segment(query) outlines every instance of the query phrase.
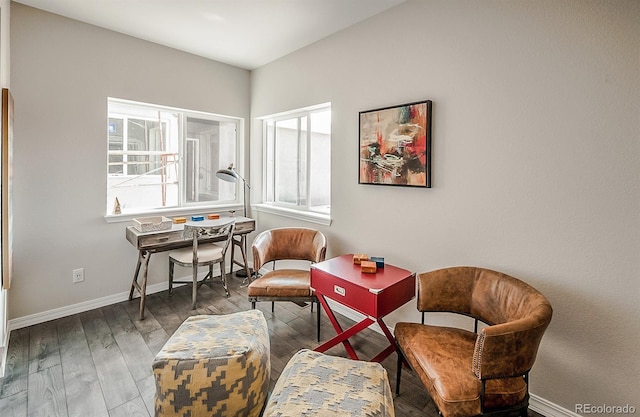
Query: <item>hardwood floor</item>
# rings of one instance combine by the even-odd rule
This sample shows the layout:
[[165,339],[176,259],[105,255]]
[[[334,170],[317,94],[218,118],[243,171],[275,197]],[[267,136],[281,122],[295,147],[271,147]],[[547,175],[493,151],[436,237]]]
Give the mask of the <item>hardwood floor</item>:
[[[190,287],[177,288],[171,298],[166,291],[148,296],[145,320],[138,320],[138,299],[116,304],[26,328],[16,330],[11,333],[5,377],[0,380],[0,417],[49,416],[115,417],[124,416],[153,416],[154,383],[151,366],[154,356],[186,317],[196,314],[224,314],[250,309],[250,304],[238,278],[229,277],[231,297],[226,298],[220,284],[203,285],[198,292],[198,310],[190,310]],[[302,307],[290,302],[275,303],[275,311],[271,313],[271,303],[260,303],[256,306],[264,313],[269,327],[271,347],[271,388],[291,356],[301,348],[313,348],[318,344],[315,337],[315,313],[311,313],[309,305]],[[435,407],[411,371],[403,371],[401,396],[394,399],[396,416],[438,416]],[[366,330],[350,339],[361,358],[371,358],[386,345],[386,339],[374,331]],[[389,373],[391,388],[395,390],[396,356],[392,355],[382,363]],[[323,311],[322,326],[322,339],[326,340],[335,333]],[[325,353],[347,357],[343,346],[338,345]],[[353,322],[339,315],[339,320],[344,327]]]

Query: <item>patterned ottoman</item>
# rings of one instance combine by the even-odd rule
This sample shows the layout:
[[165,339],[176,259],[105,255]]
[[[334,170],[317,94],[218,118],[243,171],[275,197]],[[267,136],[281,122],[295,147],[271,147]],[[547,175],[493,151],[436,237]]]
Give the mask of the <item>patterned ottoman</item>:
[[378,363],[356,361],[344,358],[331,356],[308,350],[301,350],[293,356],[283,370],[277,381],[265,408],[263,417],[341,416],[394,417],[393,401],[386,370]]
[[152,366],[156,383],[155,416],[170,416],[190,417],[207,416],[259,416],[267,396],[270,378],[270,348],[267,326],[262,312],[257,309],[226,315],[203,315],[190,317],[177,329],[156,357]]

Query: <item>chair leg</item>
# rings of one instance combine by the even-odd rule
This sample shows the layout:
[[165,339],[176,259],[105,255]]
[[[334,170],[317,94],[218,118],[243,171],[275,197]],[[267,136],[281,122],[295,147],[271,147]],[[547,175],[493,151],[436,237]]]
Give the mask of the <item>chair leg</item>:
[[198,288],[197,273],[197,265],[193,265],[193,273],[192,294],[192,309],[195,310],[196,308],[197,286]]
[[396,351],[398,359],[397,364],[396,385],[396,396],[400,396],[400,388],[401,374],[403,363],[403,355],[400,349],[396,345]]
[[227,277],[225,269],[225,265],[224,258],[223,258],[220,263],[221,271],[221,278],[224,290],[225,290],[226,296],[228,299],[230,296],[230,294],[228,290],[227,283]]
[[171,259],[170,257],[169,262],[169,296],[172,296],[173,294],[173,283],[174,267],[175,265]]
[[274,312],[275,304],[276,303],[272,301],[272,310],[271,308],[272,314]]
[[254,301],[252,301],[251,304],[252,307],[250,308],[255,309],[256,307],[256,302]]

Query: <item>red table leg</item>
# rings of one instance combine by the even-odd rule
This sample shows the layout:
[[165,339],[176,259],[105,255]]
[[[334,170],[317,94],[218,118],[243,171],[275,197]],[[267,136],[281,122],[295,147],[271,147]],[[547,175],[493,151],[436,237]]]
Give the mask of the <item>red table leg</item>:
[[348,338],[359,332],[373,323],[373,320],[366,318],[362,321],[344,331],[338,322],[333,312],[327,302],[324,296],[320,295],[318,298],[337,333],[337,335],[328,341],[315,348],[314,351],[323,352],[327,350],[341,342],[342,342],[350,358],[357,360],[359,359],[354,349],[348,340]]
[[375,362],[380,362],[387,358],[390,354],[396,351],[395,339],[386,325],[381,318],[377,318],[377,322],[385,335],[390,344],[389,346],[377,355],[370,361]]
[[371,362],[381,362],[396,350],[395,339],[381,317],[376,320],[366,316],[364,319],[345,330],[342,329],[324,296],[320,296],[319,299],[333,326],[337,333],[337,335],[314,349],[315,351],[324,352],[342,342],[351,359],[359,359],[348,339],[349,338],[367,328],[376,321],[390,344],[390,345],[372,359]]

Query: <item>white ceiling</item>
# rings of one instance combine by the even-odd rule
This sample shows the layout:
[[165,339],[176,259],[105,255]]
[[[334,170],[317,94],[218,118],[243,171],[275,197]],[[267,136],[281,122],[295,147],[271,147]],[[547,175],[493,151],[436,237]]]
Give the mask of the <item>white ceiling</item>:
[[401,3],[406,0],[13,0],[23,4],[139,38],[247,69],[254,69]]

